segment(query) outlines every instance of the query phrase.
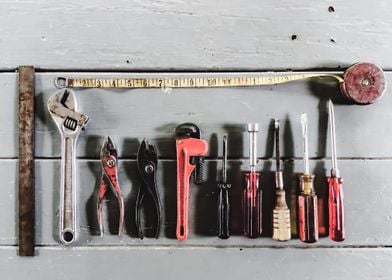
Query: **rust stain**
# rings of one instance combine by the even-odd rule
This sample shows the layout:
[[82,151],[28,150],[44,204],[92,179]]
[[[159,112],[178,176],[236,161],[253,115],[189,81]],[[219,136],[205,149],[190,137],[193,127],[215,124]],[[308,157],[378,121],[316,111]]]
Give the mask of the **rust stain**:
[[19,256],[34,256],[35,230],[35,205],[34,162],[34,107],[35,85],[35,74],[34,67],[30,66],[20,66],[18,70],[19,74],[19,188],[18,192],[19,208]]

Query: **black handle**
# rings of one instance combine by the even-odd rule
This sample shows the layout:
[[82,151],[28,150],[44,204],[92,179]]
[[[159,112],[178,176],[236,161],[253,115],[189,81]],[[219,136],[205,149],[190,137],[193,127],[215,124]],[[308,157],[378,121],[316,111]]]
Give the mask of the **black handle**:
[[229,184],[219,184],[218,186],[219,190],[218,199],[218,237],[222,239],[228,239],[230,236],[230,211],[229,192],[229,188],[232,186]]

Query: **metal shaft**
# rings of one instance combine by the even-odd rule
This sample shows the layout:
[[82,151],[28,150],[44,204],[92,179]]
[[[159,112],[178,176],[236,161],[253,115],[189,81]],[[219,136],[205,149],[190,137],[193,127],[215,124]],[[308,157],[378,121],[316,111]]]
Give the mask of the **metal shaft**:
[[280,160],[280,136],[279,138],[280,123],[278,119],[275,119],[275,139],[276,159],[276,165],[275,180],[276,188],[280,190],[283,190],[283,175],[281,171]]
[[276,157],[276,169],[278,172],[281,171],[280,162],[280,139],[279,135],[280,125],[279,119],[275,119],[274,125],[275,129],[275,139]]
[[309,168],[309,164],[308,145],[308,123],[307,114],[302,112],[301,117],[302,134],[303,140],[303,153],[304,169],[304,173],[305,175],[309,175],[310,173]]
[[226,134],[223,138],[223,153],[222,170],[222,181],[225,185],[227,182],[227,138]]
[[334,108],[331,100],[330,99],[328,103],[329,115],[329,119],[331,135],[331,147],[332,161],[332,165],[331,176],[334,177],[339,177],[339,172],[337,164],[336,142],[335,123]]
[[255,172],[256,171],[257,159],[257,133],[259,130],[259,124],[257,123],[249,123],[248,126],[248,131],[250,135],[249,140],[250,140],[249,144],[249,148],[250,154],[249,153],[250,161],[250,170],[251,172]]
[[76,240],[76,169],[75,171],[76,161],[75,153],[76,145],[76,139],[73,137],[63,137],[62,141],[62,145],[61,176],[61,191],[60,195],[61,200],[60,205],[60,241],[64,244],[68,245],[72,243]]

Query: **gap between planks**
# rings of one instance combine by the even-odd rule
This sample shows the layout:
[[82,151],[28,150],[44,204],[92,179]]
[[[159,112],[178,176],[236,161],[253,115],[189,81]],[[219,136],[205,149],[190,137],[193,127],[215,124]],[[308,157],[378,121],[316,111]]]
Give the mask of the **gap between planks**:
[[[309,250],[316,249],[358,249],[392,249],[392,245],[311,245],[307,244],[303,245],[219,245],[203,244],[195,245],[197,244],[187,245],[175,245],[171,244],[166,245],[158,244],[160,245],[155,244],[143,245],[137,244],[115,245],[90,245],[65,247],[60,244],[56,245],[52,244],[36,244],[35,247],[38,248],[52,249],[71,250],[87,250],[96,249],[100,250],[111,249],[121,249],[125,250],[140,249],[201,249],[205,248],[208,249],[214,248],[219,249],[270,249],[301,249]],[[18,246],[16,245],[0,245],[0,249],[14,249]]]

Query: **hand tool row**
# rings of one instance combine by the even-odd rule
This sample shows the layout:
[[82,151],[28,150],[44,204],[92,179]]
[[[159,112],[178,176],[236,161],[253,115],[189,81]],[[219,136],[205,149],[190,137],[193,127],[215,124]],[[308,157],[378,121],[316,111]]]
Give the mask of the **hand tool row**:
[[[63,245],[72,245],[77,238],[76,204],[76,142],[81,131],[90,118],[77,111],[77,103],[74,93],[68,89],[61,89],[48,100],[48,109],[59,130],[62,141],[61,166],[59,239]],[[177,215],[176,236],[179,241],[188,239],[189,195],[190,184],[193,180],[197,184],[203,183],[203,162],[208,150],[208,143],[202,139],[200,127],[192,123],[184,123],[176,127],[175,137],[177,168]],[[243,234],[250,238],[260,237],[263,231],[262,224],[262,193],[260,185],[260,173],[257,169],[257,135],[259,128],[258,123],[251,123],[246,126],[249,133],[249,170],[245,173],[242,194]],[[308,145],[308,127],[307,116],[304,112],[300,117],[302,128],[304,172],[299,177],[298,213],[299,237],[302,242],[313,243],[319,239],[317,198],[314,188],[314,177],[309,170]],[[154,202],[156,221],[154,232],[155,238],[159,237],[161,222],[161,204],[158,192],[156,174],[158,163],[157,149],[145,139],[140,144],[137,156],[137,166],[140,176],[141,184],[138,190],[135,208],[135,223],[138,229],[139,237],[144,238],[141,223],[141,207],[146,196],[150,196]],[[328,207],[329,219],[329,237],[335,241],[343,241],[345,237],[342,181],[337,167],[335,127],[333,104],[329,100],[329,120],[331,132],[332,154],[332,165],[331,176],[327,178],[329,189]],[[123,233],[124,217],[124,203],[118,178],[118,154],[113,140],[108,136],[101,147],[102,180],[98,191],[97,214],[101,236],[103,232],[102,203],[109,188],[115,196],[119,207],[119,234]],[[263,215],[273,215],[272,236],[273,240],[286,241],[291,239],[291,230],[290,211],[286,203],[280,155],[279,119],[274,121],[276,160],[275,183],[275,205],[272,212]],[[228,137],[223,137],[222,177],[218,184],[217,218],[218,238],[225,239],[230,238],[230,200],[234,199],[229,193],[231,186],[227,178],[227,147]]]

